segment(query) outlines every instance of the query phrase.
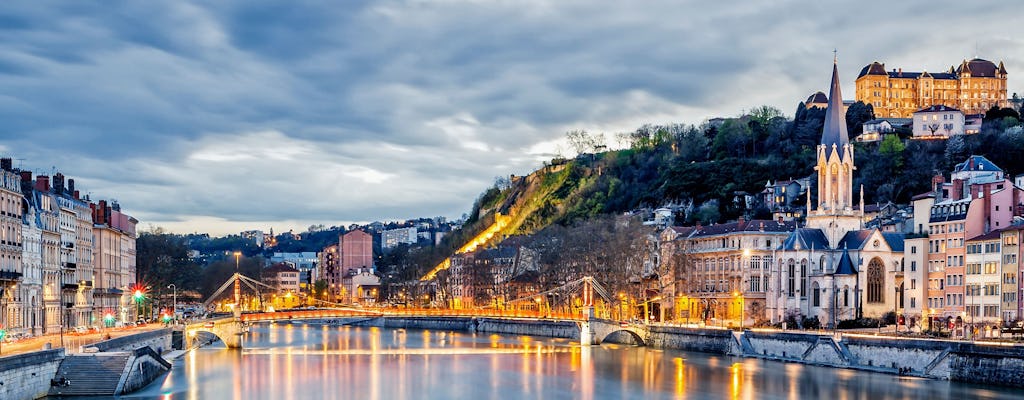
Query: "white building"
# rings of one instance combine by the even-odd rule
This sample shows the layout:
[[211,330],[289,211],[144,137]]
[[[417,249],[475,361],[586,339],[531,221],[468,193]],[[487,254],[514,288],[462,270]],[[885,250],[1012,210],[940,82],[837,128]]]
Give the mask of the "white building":
[[965,134],[965,117],[962,111],[943,105],[933,105],[913,113],[913,125],[912,132],[914,138],[925,139],[944,139],[954,135],[961,135]]
[[386,230],[381,233],[381,245],[382,249],[388,249],[393,248],[401,244],[412,244],[417,243],[419,237],[417,233],[418,231],[416,227],[408,227],[404,228]]

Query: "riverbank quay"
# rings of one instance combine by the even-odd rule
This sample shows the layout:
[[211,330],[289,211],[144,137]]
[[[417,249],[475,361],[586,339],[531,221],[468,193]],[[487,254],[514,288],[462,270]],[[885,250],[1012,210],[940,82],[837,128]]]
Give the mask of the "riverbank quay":
[[[829,333],[747,329],[739,331],[718,328],[651,325],[621,324],[619,330],[612,324],[605,323],[606,328],[594,331],[593,343],[611,342],[706,353],[867,371],[970,383],[1024,388],[1024,346],[1006,342],[970,342],[951,340],[894,337],[855,333]],[[327,321],[334,324],[391,328],[442,330],[565,338],[580,340],[582,322],[539,319],[515,319],[472,317],[421,317],[385,316]]]
[[129,393],[148,384],[169,370],[172,365],[157,352],[171,349],[172,329],[163,328],[137,331],[104,340],[108,335],[101,334],[89,342],[83,338],[81,345],[72,352],[70,348],[47,349],[36,351],[26,351],[0,357],[0,399],[36,399],[47,396],[110,396]]

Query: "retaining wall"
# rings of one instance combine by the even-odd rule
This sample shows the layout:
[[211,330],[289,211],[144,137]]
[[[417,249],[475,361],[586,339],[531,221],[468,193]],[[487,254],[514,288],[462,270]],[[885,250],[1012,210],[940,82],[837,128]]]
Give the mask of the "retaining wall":
[[533,320],[516,320],[484,318],[475,319],[475,327],[477,332],[495,333],[502,334],[539,336],[574,339],[579,339],[580,335],[580,328],[575,322],[565,321]]
[[0,399],[36,399],[47,395],[50,385],[65,354],[63,349],[54,349],[16,355],[0,357]]
[[141,347],[148,346],[155,350],[170,350],[172,347],[172,328],[166,328],[157,330],[120,337],[92,344],[83,348],[95,347],[101,352],[133,351]]
[[134,351],[132,356],[126,366],[126,371],[123,373],[116,393],[121,394],[130,393],[140,389],[150,384],[160,376],[171,369],[172,365],[150,347],[141,347]]
[[665,326],[649,326],[648,346],[656,347],[719,354],[734,354],[736,345],[731,331],[719,329],[707,329]]

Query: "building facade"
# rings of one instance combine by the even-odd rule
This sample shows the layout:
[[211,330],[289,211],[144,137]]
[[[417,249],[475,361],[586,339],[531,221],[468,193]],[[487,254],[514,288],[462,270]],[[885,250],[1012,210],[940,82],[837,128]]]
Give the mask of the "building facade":
[[97,326],[127,309],[127,298],[123,289],[135,282],[135,225],[138,221],[121,213],[117,206],[112,210],[101,202],[105,211],[97,215],[98,206],[80,195],[73,180],[59,173],[51,177],[47,175],[33,176],[32,172],[13,168],[11,158],[1,158],[0,163],[0,324],[6,333],[12,335],[37,335],[54,333],[77,326]]
[[860,72],[856,81],[856,99],[872,106],[877,117],[909,118],[917,110],[934,105],[943,105],[961,110],[966,114],[983,114],[992,106],[1006,107],[1010,104],[1007,97],[1007,72],[1002,62],[997,65],[990,61],[978,58],[964,61],[957,67],[951,67],[946,71],[937,73],[904,71],[900,68],[887,71],[884,63],[874,62],[864,67]]
[[[413,226],[414,227],[406,227],[381,231],[381,245],[382,249],[390,249],[402,244],[415,244],[419,239],[417,227]],[[423,232],[428,235],[429,240],[430,231]]]
[[960,110],[943,105],[933,105],[917,111],[913,113],[912,117],[913,123],[912,134],[915,139],[945,139],[955,135],[961,135],[965,134],[965,116]]

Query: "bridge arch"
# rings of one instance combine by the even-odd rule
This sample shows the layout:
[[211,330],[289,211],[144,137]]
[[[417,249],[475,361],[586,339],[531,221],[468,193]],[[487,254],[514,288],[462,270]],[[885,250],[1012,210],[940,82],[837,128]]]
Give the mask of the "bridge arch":
[[[644,325],[598,319],[594,318],[589,321],[588,327],[592,333],[593,343],[600,344],[606,341],[610,338],[614,340],[623,337],[619,335],[625,335],[638,345],[643,346],[647,346],[648,330]],[[581,330],[585,328],[581,324]]]
[[631,338],[636,345],[642,346],[646,346],[646,342],[642,336],[638,333],[632,330],[628,329],[620,329],[609,332],[598,339],[598,344],[603,343],[607,341],[611,338],[613,343],[621,343],[618,338],[625,336]]

